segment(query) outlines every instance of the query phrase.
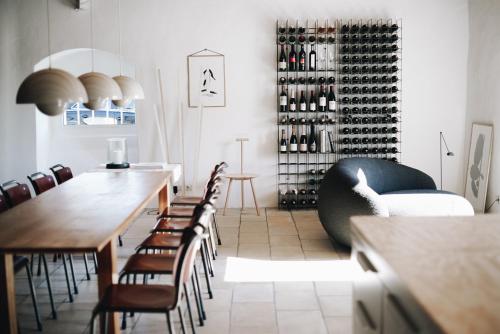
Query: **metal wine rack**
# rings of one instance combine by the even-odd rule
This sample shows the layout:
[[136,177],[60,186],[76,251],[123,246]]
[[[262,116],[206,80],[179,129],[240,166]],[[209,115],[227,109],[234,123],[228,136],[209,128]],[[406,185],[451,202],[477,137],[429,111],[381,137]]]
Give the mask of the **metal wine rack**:
[[[278,139],[278,156],[277,171],[278,201],[280,209],[305,209],[317,207],[317,195],[320,183],[326,171],[338,160],[349,157],[371,157],[399,161],[401,157],[401,120],[402,102],[401,97],[402,77],[401,72],[402,39],[402,20],[385,19],[359,20],[334,20],[317,21],[278,20],[276,24],[277,64],[277,124],[279,140],[283,129],[289,142],[293,123],[296,127],[297,138],[301,138],[302,126],[306,126],[306,131],[308,139],[311,121],[315,124],[316,134],[323,130],[332,135],[332,148],[327,136],[327,152],[305,153],[280,153]],[[327,95],[331,85],[336,97],[336,112],[309,111],[310,91],[314,91],[317,98],[322,84]],[[298,56],[302,44],[306,53],[306,71],[289,71],[289,52],[293,43]],[[284,86],[288,101],[294,89],[297,106],[297,111],[280,112],[280,94]],[[280,47],[284,45],[287,61],[287,70],[279,70]],[[313,46],[315,48],[317,61],[314,71],[309,71],[309,54]],[[307,104],[307,111],[302,113],[298,107],[301,91],[305,93]]]

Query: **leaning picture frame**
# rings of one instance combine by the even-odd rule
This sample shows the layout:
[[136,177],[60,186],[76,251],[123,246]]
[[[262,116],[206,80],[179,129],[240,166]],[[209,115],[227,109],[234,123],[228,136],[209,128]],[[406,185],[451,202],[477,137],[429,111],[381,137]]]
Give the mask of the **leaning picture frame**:
[[493,138],[493,125],[477,123],[473,123],[472,127],[469,154],[466,173],[465,188],[465,197],[472,205],[476,213],[484,213],[485,209],[489,173],[492,150]]
[[225,58],[223,54],[205,49],[188,56],[188,103],[189,107],[199,107],[201,102],[202,107],[226,107],[226,101],[225,66]]

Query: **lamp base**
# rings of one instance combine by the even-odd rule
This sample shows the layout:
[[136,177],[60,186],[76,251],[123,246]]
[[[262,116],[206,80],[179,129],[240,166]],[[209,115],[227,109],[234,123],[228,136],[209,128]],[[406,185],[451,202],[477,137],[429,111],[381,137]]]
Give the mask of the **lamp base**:
[[110,163],[106,164],[106,169],[125,169],[130,167],[130,164],[127,162],[123,162],[125,163],[118,164],[114,163]]

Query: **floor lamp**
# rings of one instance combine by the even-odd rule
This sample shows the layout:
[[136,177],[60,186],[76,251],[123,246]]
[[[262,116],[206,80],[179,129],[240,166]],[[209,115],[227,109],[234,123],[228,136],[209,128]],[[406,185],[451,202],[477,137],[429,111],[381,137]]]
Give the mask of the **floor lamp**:
[[454,156],[454,153],[450,151],[447,145],[446,141],[444,137],[443,132],[440,132],[440,190],[442,190],[443,186],[442,187],[443,173],[443,163],[442,146],[443,142],[445,146],[447,152],[446,153],[447,156]]

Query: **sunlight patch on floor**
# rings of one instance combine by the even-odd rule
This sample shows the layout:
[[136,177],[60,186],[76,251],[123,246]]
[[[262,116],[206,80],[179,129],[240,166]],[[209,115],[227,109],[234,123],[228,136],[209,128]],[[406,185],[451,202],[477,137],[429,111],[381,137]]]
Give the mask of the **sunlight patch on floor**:
[[362,271],[359,266],[350,260],[321,260],[316,261],[288,260],[279,261],[273,260],[263,260],[233,257],[228,257],[226,267],[224,280],[227,282],[282,282],[291,281],[295,282],[318,281],[354,281]]

